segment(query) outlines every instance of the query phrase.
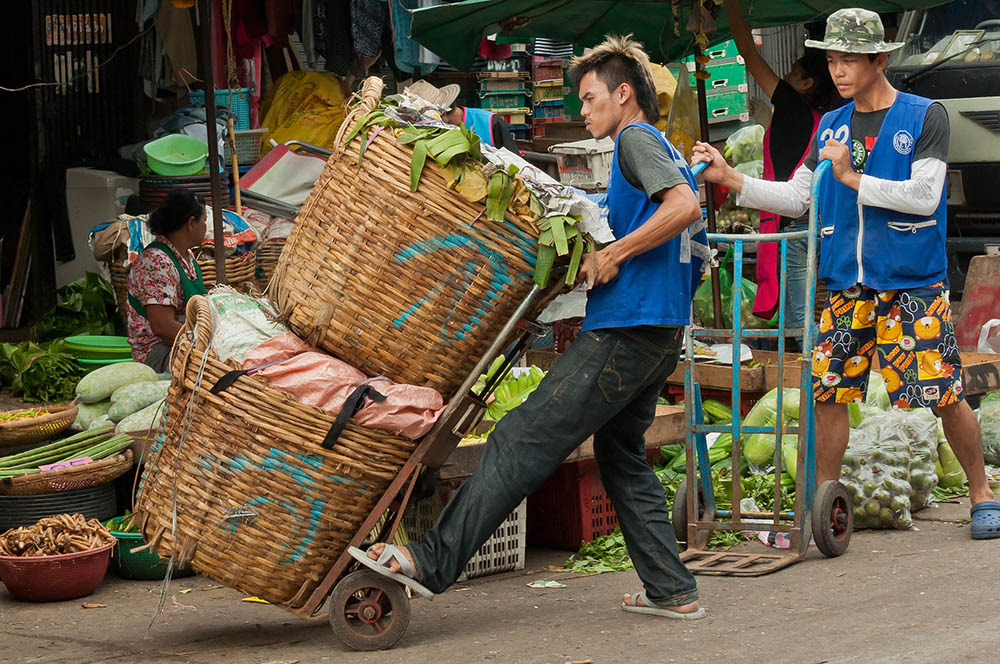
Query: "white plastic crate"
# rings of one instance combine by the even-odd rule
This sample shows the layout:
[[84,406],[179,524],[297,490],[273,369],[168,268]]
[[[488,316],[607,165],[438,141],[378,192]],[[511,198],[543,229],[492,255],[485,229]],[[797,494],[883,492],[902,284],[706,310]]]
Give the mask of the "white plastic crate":
[[[470,560],[458,581],[509,571],[522,570],[525,565],[526,535],[526,499],[513,511]],[[411,505],[404,515],[402,523],[408,540],[415,542],[421,541],[424,535],[434,524],[447,501],[453,493],[451,489],[444,488],[436,495]]]
[[[260,160],[262,139],[269,131],[268,127],[248,130],[235,130],[234,135],[239,166],[252,166]],[[224,143],[223,157],[225,165],[232,165],[232,151],[230,143],[227,139]]]

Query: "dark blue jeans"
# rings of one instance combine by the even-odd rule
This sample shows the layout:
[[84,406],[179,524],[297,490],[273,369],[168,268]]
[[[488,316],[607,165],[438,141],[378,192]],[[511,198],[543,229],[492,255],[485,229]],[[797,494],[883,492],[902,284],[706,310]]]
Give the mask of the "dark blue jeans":
[[646,461],[644,433],[654,419],[658,393],[677,363],[681,337],[680,328],[637,327],[583,332],[562,356],[528,399],[499,422],[487,442],[476,472],[457,491],[423,541],[410,547],[419,581],[433,592],[442,592],[455,582],[472,556],[522,500],[540,486],[581,443],[593,434],[596,459],[604,486],[616,510],[629,553],[650,601],[667,606],[684,604],[697,598],[697,582],[679,559],[675,537],[666,508],[663,487]]

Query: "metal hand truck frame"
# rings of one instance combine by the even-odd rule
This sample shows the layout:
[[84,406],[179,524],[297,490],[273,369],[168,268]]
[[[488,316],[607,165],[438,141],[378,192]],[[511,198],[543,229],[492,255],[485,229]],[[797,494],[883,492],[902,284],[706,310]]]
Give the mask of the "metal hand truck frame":
[[[812,536],[820,552],[829,557],[842,555],[848,547],[853,529],[853,506],[844,486],[839,481],[827,481],[816,488],[816,464],[811,362],[807,352],[816,327],[812,311],[816,288],[816,255],[819,183],[831,164],[824,160],[815,171],[810,191],[809,230],[760,234],[709,234],[708,241],[732,243],[734,249],[732,329],[688,329],[685,336],[687,367],[685,374],[686,448],[686,475],[677,492],[672,515],[676,535],[689,546],[680,556],[693,574],[755,576],[772,572],[804,559]],[[777,338],[778,362],[777,423],[773,426],[743,426],[740,416],[740,350],[742,338]],[[765,330],[744,330],[741,321],[741,294],[744,243],[778,242],[780,246],[780,266],[778,328]],[[695,381],[694,339],[701,337],[733,337],[732,423],[709,425],[703,424],[700,385]],[[776,439],[774,458],[774,510],[770,512],[745,512],[740,509],[741,492],[742,438],[750,434],[772,434]],[[787,287],[787,242],[807,238],[806,315],[803,328],[785,328],[785,291]],[[789,534],[791,547],[787,553],[767,553],[715,551],[705,549],[711,532],[719,530],[784,532]],[[718,509],[709,464],[706,434],[712,432],[732,434],[732,509]],[[800,425],[787,427],[783,410],[785,339],[787,334],[803,339],[800,384]],[[782,512],[782,437],[798,435],[794,511]]]

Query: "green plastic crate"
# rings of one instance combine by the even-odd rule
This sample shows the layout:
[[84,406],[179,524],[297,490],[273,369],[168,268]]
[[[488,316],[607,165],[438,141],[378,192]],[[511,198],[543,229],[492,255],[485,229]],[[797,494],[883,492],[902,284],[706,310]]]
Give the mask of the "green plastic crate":
[[[116,572],[124,578],[143,580],[159,580],[165,577],[167,570],[168,562],[163,560],[150,548],[134,553],[130,550],[145,544],[140,533],[124,533],[112,531],[112,535],[118,540],[112,552],[112,558]],[[188,568],[174,570],[171,578],[180,578],[195,575],[192,569]]]
[[741,56],[734,40],[730,40],[710,47],[705,50],[705,54],[713,60],[721,60],[735,58]]
[[709,92],[706,96],[706,100],[708,115],[708,119],[714,119],[730,117],[735,117],[748,112],[748,103],[747,94],[740,92],[723,92],[713,94]]
[[486,110],[496,111],[500,110],[522,108],[530,108],[531,104],[530,99],[530,93],[526,90],[520,90],[516,91],[501,91],[489,92],[482,95],[481,107]]
[[[716,89],[747,84],[747,76],[743,58],[739,57],[730,59],[711,62],[705,66],[710,78],[706,80],[706,89]],[[690,76],[690,85],[694,88],[697,84],[692,63],[688,65]]]

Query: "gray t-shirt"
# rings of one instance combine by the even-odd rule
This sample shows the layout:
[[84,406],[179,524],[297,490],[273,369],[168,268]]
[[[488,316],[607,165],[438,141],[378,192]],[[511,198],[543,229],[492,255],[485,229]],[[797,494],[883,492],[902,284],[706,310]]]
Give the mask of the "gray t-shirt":
[[[913,161],[930,158],[946,161],[949,147],[949,124],[946,110],[940,103],[934,102],[927,109],[922,132],[915,145]],[[869,154],[875,143],[884,119],[889,109],[887,108],[872,112],[862,112],[854,111],[851,122],[852,149],[852,160],[854,168],[858,173],[863,173]],[[809,155],[803,164],[812,171],[816,168],[818,152],[817,147],[818,141],[814,140]]]
[[681,184],[687,184],[685,177],[661,143],[648,130],[634,126],[625,128],[618,136],[618,164],[625,179],[635,187],[645,192],[650,199],[659,192]]

